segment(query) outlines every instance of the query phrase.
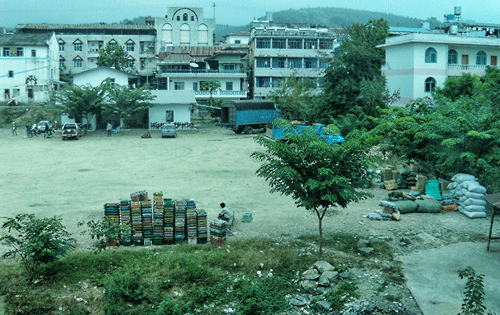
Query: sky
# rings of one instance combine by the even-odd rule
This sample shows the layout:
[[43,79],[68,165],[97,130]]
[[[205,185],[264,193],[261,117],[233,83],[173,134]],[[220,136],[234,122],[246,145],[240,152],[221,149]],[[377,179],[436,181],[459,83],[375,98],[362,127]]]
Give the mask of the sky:
[[423,19],[435,17],[442,22],[444,14],[453,14],[455,6],[461,6],[462,19],[485,23],[500,24],[500,0],[458,0],[454,1],[444,0],[352,0],[348,1],[332,0],[315,1],[307,0],[210,0],[190,1],[148,0],[17,0],[0,0],[0,27],[13,28],[18,24],[33,23],[72,24],[82,24],[103,22],[112,23],[143,16],[162,17],[167,13],[167,7],[202,7],[206,18],[214,18],[214,2],[216,23],[237,26],[247,25],[255,18],[263,17],[266,13],[292,9],[298,9],[310,7],[333,7],[355,9],[389,13],[416,18]]

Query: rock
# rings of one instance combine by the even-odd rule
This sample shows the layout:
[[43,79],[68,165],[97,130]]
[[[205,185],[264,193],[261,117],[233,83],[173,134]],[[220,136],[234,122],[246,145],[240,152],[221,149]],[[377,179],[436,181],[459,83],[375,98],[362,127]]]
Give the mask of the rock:
[[321,301],[318,301],[316,304],[316,309],[321,312],[325,312],[329,310],[332,304],[332,303],[329,302],[325,300]]
[[370,247],[362,247],[364,248],[359,248],[359,250],[363,255],[367,255],[371,254],[374,250],[374,248]]
[[357,247],[359,248],[368,247],[369,243],[369,241],[364,239],[359,239],[357,243]]
[[298,295],[293,298],[289,300],[289,303],[294,306],[301,307],[307,305],[307,298],[303,296]]
[[309,293],[314,295],[318,295],[322,294],[325,290],[323,287],[319,287],[316,283],[316,281],[308,280],[302,280],[299,284],[305,291]]
[[320,274],[326,271],[334,270],[334,267],[329,263],[325,261],[318,261],[314,264],[314,268],[318,270]]
[[328,286],[337,278],[339,273],[336,271],[325,271],[320,277],[318,283],[320,284],[318,285]]
[[318,270],[314,269],[310,269],[302,273],[303,278],[306,280],[316,280],[320,277],[319,276]]
[[371,236],[368,240],[369,244],[379,244],[384,243],[384,240],[380,239],[379,237]]
[[406,244],[404,245],[408,245],[411,244],[411,240],[410,239],[406,237],[402,237],[400,240],[400,242]]
[[348,279],[350,277],[350,273],[347,271],[345,271],[338,274],[338,276],[343,280]]
[[397,221],[400,221],[400,212],[398,211],[392,213],[392,218]]

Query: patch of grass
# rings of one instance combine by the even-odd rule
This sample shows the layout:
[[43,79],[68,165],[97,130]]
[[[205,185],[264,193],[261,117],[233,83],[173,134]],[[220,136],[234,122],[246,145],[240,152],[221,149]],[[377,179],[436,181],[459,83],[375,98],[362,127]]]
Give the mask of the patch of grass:
[[402,300],[402,296],[400,295],[386,295],[385,298],[386,299],[391,302],[401,302]]
[[352,282],[342,282],[336,290],[329,292],[326,296],[326,300],[332,303],[331,308],[335,311],[339,311],[343,309],[345,304],[354,299],[360,297],[356,290],[358,289],[356,284]]

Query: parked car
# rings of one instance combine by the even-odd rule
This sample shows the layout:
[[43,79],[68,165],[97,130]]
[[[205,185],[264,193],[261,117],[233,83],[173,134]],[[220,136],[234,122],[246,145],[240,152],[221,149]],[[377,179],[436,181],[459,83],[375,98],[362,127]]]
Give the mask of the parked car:
[[61,131],[62,136],[62,140],[71,139],[69,138],[74,138],[78,140],[80,136],[80,131],[77,123],[67,123],[62,126]]
[[49,122],[50,121],[41,120],[43,121],[38,122],[37,126],[38,134],[45,133],[47,126],[50,130],[52,127]]
[[162,138],[169,137],[176,137],[177,135],[177,130],[174,124],[165,124],[162,126],[161,133]]

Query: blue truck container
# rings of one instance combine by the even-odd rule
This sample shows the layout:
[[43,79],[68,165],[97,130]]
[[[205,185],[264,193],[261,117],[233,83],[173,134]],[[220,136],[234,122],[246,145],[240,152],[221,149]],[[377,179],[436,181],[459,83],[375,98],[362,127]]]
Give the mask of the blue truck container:
[[[345,140],[342,136],[338,135],[332,135],[324,133],[327,126],[321,124],[317,124],[309,127],[313,127],[319,135],[321,139],[330,145],[334,144],[334,143],[338,144],[342,144]],[[274,140],[281,140],[285,139],[285,134],[288,130],[283,129],[279,126],[269,123],[266,132],[266,136]],[[290,128],[290,131],[299,134],[304,131],[305,128],[308,127],[307,125],[296,125],[297,129],[293,128]]]
[[233,130],[236,133],[252,134],[257,129],[266,129],[266,124],[280,117],[280,112],[276,107],[274,102],[262,100],[236,100],[234,101],[227,101],[222,104],[221,109],[221,123],[223,127]]

